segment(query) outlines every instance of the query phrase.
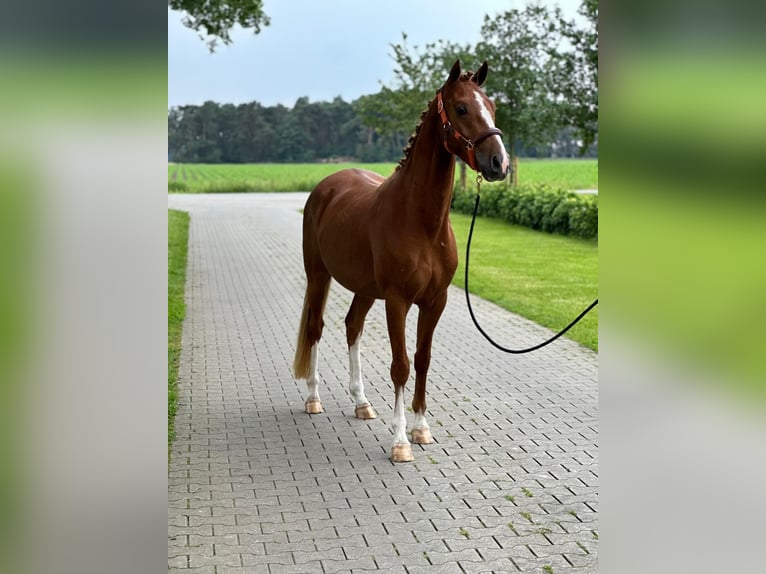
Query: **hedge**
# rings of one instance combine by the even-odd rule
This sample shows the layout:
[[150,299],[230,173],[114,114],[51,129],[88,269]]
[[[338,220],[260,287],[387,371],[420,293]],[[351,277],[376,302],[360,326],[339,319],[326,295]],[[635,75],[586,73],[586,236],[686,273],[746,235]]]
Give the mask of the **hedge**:
[[[479,211],[479,215],[503,220],[519,225],[546,232],[598,240],[598,195],[585,195],[552,187],[544,184],[512,186],[502,185],[485,185],[482,191]],[[461,213],[472,214],[475,202],[475,193],[473,189],[462,190],[456,184],[453,195],[452,210]]]
[[189,186],[185,182],[179,181],[168,181],[168,192],[189,192]]

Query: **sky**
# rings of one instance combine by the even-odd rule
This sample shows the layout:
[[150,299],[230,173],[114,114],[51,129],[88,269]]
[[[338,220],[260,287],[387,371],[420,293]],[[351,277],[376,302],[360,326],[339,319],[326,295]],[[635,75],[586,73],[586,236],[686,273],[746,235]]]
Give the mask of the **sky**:
[[[265,0],[264,9],[272,22],[257,35],[248,30],[236,29],[232,32],[232,45],[221,45],[211,54],[206,43],[195,32],[183,27],[181,13],[168,10],[168,106],[200,104],[207,100],[236,104],[255,101],[267,106],[281,104],[291,107],[299,97],[308,96],[311,101],[329,101],[338,96],[349,102],[362,95],[375,93],[393,78],[394,61],[391,57],[391,44],[401,42],[403,32],[408,35],[407,44],[412,47],[443,39],[462,44],[479,42],[484,15],[522,7],[526,2],[521,0],[385,0],[378,2],[359,0]],[[567,17],[575,18],[581,0],[558,0],[541,2],[559,5]]]

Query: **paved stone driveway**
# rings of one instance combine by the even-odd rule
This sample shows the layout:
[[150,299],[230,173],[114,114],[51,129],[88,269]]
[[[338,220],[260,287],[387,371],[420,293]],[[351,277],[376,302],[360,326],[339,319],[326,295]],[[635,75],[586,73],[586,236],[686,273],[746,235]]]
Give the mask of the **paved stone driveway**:
[[[333,283],[327,307],[325,333],[320,346],[321,394],[326,413],[312,416],[303,413],[304,383],[293,380],[291,367],[304,287],[300,242],[300,213],[307,194],[169,196],[169,207],[191,212],[185,322],[179,384],[180,399],[168,483],[168,570],[212,573],[345,572],[476,572],[593,573],[598,571],[597,355],[565,339],[531,355],[507,356],[494,351],[472,327],[461,291],[454,289],[435,336],[428,391],[428,415],[436,443],[426,446],[413,445],[415,463],[394,465],[388,460],[394,392],[388,374],[390,360],[382,302],[372,307],[362,340],[362,361],[367,395],[380,416],[374,421],[357,421],[348,390],[348,363],[343,322],[351,297],[343,288]],[[476,311],[488,330],[509,345],[526,346],[550,334],[545,329],[477,299]],[[414,353],[415,307],[408,320],[408,349]],[[411,376],[406,404],[410,402],[415,379]]]

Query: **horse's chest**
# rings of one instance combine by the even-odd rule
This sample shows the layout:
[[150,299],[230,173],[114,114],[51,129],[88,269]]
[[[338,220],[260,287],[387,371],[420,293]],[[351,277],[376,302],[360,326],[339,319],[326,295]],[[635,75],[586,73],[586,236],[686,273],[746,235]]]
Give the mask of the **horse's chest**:
[[380,243],[373,241],[374,266],[376,281],[382,292],[397,291],[408,300],[413,301],[430,299],[444,291],[450,283],[457,266],[457,252],[453,234],[448,232],[435,239],[417,231],[410,232],[401,228],[397,234],[387,233],[380,235]]
[[457,254],[454,244],[447,241],[436,242],[433,248],[421,251],[418,256],[409,262],[411,271],[410,282],[412,290],[427,297],[431,297],[445,290],[453,278],[457,265]]
[[426,257],[430,262],[433,269],[441,274],[448,275],[447,282],[451,281],[452,277],[457,266],[457,252],[454,240],[447,239],[438,242]]

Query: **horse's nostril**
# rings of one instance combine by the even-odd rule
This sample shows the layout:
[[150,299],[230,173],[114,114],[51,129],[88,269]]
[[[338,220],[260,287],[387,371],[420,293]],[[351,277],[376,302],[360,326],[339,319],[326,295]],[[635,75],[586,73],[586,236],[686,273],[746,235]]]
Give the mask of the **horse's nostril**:
[[493,154],[490,161],[492,169],[496,171],[500,171],[502,165],[498,156],[499,155]]

